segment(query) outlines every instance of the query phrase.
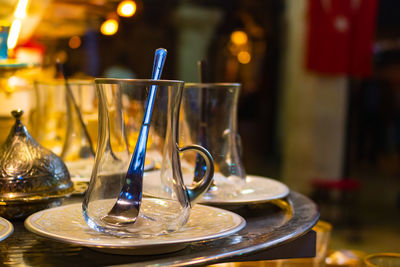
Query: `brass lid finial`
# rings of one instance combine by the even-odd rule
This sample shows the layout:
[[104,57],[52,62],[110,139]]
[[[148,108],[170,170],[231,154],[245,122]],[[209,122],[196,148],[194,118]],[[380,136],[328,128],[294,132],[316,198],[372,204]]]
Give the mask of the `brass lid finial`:
[[13,110],[11,113],[13,117],[17,120],[21,120],[20,119],[22,116],[24,112],[22,109],[16,109],[18,110]]

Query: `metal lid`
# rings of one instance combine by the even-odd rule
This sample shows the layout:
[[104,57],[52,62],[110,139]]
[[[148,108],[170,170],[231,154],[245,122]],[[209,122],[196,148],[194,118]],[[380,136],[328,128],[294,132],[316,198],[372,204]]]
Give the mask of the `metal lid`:
[[0,200],[9,204],[13,202],[25,201],[38,201],[51,198],[64,196],[72,191],[72,183],[67,168],[61,159],[51,151],[43,147],[33,139],[20,119],[23,113],[23,110],[15,110],[11,112],[16,121],[6,141],[0,147]]

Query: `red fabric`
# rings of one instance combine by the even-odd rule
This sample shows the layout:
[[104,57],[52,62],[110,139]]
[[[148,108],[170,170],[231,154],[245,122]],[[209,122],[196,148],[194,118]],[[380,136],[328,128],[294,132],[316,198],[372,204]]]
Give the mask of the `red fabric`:
[[375,22],[377,7],[377,0],[309,0],[308,36],[306,66],[310,70],[326,74],[360,76],[364,77],[370,75],[372,71],[372,47],[375,29]]
[[40,51],[41,54],[44,54],[46,50],[46,46],[32,39],[31,39],[19,45],[18,44],[17,49],[21,47],[25,48],[29,48],[34,49]]
[[312,181],[312,186],[315,188],[329,190],[350,191],[355,191],[359,190],[361,185],[359,181],[355,180],[348,179],[346,180],[319,180],[317,179]]

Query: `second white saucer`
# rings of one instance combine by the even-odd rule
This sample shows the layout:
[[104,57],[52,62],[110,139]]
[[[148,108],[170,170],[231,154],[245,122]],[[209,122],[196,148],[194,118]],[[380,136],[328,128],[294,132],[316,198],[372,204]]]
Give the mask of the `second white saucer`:
[[[211,188],[208,192],[204,194],[198,202],[201,203],[217,205],[237,205],[256,204],[286,197],[290,191],[286,185],[274,179],[260,176],[251,175],[247,175],[246,180],[240,183],[232,181],[231,179],[223,177],[223,176],[217,173],[214,175],[215,187]],[[155,191],[159,195],[160,185],[161,181],[160,176],[161,171],[146,172],[144,178],[144,192],[152,195]],[[192,182],[192,178],[187,175],[184,178],[184,182],[188,187]]]
[[216,188],[213,189],[204,194],[201,203],[205,203],[218,205],[219,204],[223,205],[226,204],[233,205],[256,204],[286,197],[290,191],[286,185],[276,180],[270,178],[251,175],[247,175],[245,182],[239,186],[233,187],[226,183],[226,185],[219,183]]

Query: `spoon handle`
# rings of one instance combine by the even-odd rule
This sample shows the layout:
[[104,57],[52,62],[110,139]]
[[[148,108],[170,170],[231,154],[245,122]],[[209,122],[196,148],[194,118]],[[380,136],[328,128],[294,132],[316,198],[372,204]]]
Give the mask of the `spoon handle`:
[[[127,174],[127,177],[134,174],[140,171],[143,177],[143,171],[146,151],[146,147],[150,124],[151,116],[156,96],[157,86],[155,85],[151,85],[146,105],[145,112],[139,135]],[[164,48],[158,48],[155,52],[152,75],[152,80],[158,80],[160,79],[164,63],[166,58],[167,52]]]
[[[136,172],[141,172],[143,177],[143,172],[147,142],[150,124],[151,116],[156,96],[157,86],[155,85],[151,85],[146,105],[145,112],[139,135],[137,141],[135,148],[127,174],[132,175]],[[164,63],[166,58],[167,52],[164,48],[158,48],[155,52],[152,75],[152,80],[158,80],[160,79]]]
[[[138,138],[132,158],[126,175],[125,182],[119,195],[116,203],[106,216],[101,219],[107,223],[116,225],[135,222],[139,213],[142,200],[143,180],[143,176],[147,142],[152,112],[156,96],[157,85],[150,85],[150,91],[148,96],[143,120]],[[152,79],[157,80],[160,78],[167,53],[165,49],[160,48],[156,50],[153,66]]]
[[[151,78],[154,80],[159,80],[161,76],[162,71],[165,61],[167,53],[167,49],[160,48],[155,51],[155,54],[152,74]],[[152,112],[155,100],[156,93],[157,87],[156,85],[151,85],[150,90],[143,120],[143,124],[141,125],[147,125],[150,123],[151,117]]]

